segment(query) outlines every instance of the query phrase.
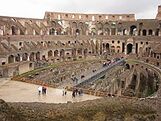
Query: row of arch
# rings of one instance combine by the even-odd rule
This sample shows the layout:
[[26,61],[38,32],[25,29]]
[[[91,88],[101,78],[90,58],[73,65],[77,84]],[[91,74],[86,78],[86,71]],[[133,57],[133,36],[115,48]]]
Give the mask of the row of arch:
[[[65,32],[64,30],[62,30],[61,24],[58,28],[56,25],[52,25],[54,26],[50,28],[46,34],[49,33],[49,35],[91,35],[89,34],[94,35],[133,35],[146,36],[150,35],[149,36],[153,35],[154,36],[160,36],[160,32],[161,30],[159,28],[153,29],[143,29],[142,25],[137,28],[137,26],[135,25],[133,25],[128,28],[124,28],[123,26],[118,24],[117,27],[115,24],[113,25],[108,26],[110,25],[107,23],[104,24],[104,25],[100,23],[96,23],[95,28],[94,26],[91,30],[91,33],[87,32],[88,30],[89,32],[89,27],[83,23],[81,22],[79,23],[73,22],[71,26],[71,29],[70,27],[66,28]],[[14,35],[25,35],[25,33],[20,29],[14,25],[12,26],[11,27],[11,34]],[[32,32],[33,36],[36,32]],[[36,33],[38,34],[43,34],[41,31],[40,33]],[[1,32],[1,34],[4,34],[4,32]],[[3,31],[2,29],[1,31]]]
[[59,57],[63,58],[67,56],[75,57],[78,56],[87,56],[88,52],[90,53],[91,52],[87,49],[72,49],[71,52],[66,52],[66,50],[62,49],[60,50],[53,50],[55,51],[51,50],[47,51],[47,52],[48,53],[44,54],[40,52],[25,53],[21,54],[11,55],[8,56],[8,63],[11,63],[23,61],[34,61],[47,60],[54,57]]
[[[122,49],[122,51],[120,46],[118,46],[114,47],[116,46],[110,46],[110,44],[108,43],[103,43],[103,52],[110,53],[110,52],[114,53],[118,53],[125,52],[124,48],[125,50],[125,47],[123,47],[125,45],[122,45]],[[134,45],[130,43],[126,45],[126,52],[128,54],[132,53],[133,46]]]

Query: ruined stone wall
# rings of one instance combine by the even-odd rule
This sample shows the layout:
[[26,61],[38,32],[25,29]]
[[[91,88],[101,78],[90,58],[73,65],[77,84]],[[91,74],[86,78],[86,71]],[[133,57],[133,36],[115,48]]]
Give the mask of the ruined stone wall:
[[60,105],[53,104],[33,103],[5,103],[5,102],[1,100],[0,105],[0,118],[1,120],[12,121],[22,121],[20,120],[26,121],[30,120],[31,121],[43,120],[48,121],[52,120],[55,121],[110,121],[114,120],[125,121],[143,121],[141,120],[149,121],[147,120],[154,121],[156,118],[156,110],[151,107],[152,106],[147,106],[147,104],[143,104],[143,102],[141,102],[134,100],[123,100],[113,99],[103,98],[105,99],[101,99],[92,101],[88,101],[76,103],[58,104]]

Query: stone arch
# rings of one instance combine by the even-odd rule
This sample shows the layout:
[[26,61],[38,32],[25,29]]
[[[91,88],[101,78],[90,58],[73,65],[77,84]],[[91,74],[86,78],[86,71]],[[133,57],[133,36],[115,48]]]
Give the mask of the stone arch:
[[107,21],[103,26],[104,31],[104,35],[110,35],[109,23]]
[[62,27],[61,29],[60,27],[56,29],[56,34],[58,35],[62,35],[63,34],[62,31]]
[[127,29],[123,29],[123,35],[127,35]]
[[76,32],[76,35],[80,35],[81,30],[77,28],[75,32]]
[[77,23],[76,22],[72,22],[72,28],[77,28]]
[[135,74],[133,74],[130,86],[130,88],[134,90],[134,92],[136,87],[137,81],[137,75]]
[[144,29],[142,32],[142,35],[145,36],[147,35],[147,30]]
[[83,23],[81,22],[79,22],[78,26],[79,28],[83,28]]
[[88,53],[88,49],[87,48],[85,49],[84,50],[83,52],[84,54],[85,57]]
[[114,53],[115,53],[115,46],[111,46],[111,52]]
[[18,28],[14,26],[11,26],[12,35],[18,35]]
[[148,87],[147,82],[147,77],[144,75],[146,74],[140,73],[140,80],[142,81],[139,82],[139,86],[137,91],[140,92],[136,95],[139,97],[143,97],[141,96],[145,97],[142,95],[146,95],[142,93],[145,93],[146,87],[147,85]]
[[22,61],[27,61],[28,57],[28,55],[29,54],[25,53],[23,54],[22,55]]
[[96,24],[98,30],[102,30],[103,28],[103,24],[100,22]]
[[132,51],[133,46],[130,42],[128,45],[127,43],[127,54],[130,54]]
[[40,52],[37,52],[36,55],[36,60],[39,61],[40,59]]
[[103,26],[104,30],[106,28],[109,28],[109,23],[107,21]]
[[64,57],[65,55],[65,51],[66,50],[62,49],[60,51],[60,57]]
[[32,52],[29,57],[30,61],[34,61],[35,59],[35,54],[36,53]]
[[72,49],[72,56],[75,57],[76,55],[76,49],[74,49],[76,48]]
[[96,24],[97,30],[98,30],[97,34],[99,35],[103,35],[103,24],[100,22]]
[[127,63],[125,66],[126,69],[130,69],[130,65]]
[[111,35],[116,35],[116,28],[114,27],[112,28],[111,29]]
[[15,57],[15,61],[18,62],[20,62],[20,54],[17,54]]
[[49,31],[50,36],[51,35],[55,35],[56,31],[55,28],[51,28]]
[[77,50],[78,55],[82,55],[82,49],[81,48]]
[[54,51],[50,50],[48,52],[48,58],[52,57],[53,56],[53,52]]
[[118,46],[115,48],[117,49],[117,53],[120,53],[121,52],[121,48],[122,47]]
[[159,31],[161,30],[157,29],[156,28],[155,35],[155,36],[159,36]]
[[148,35],[152,35],[153,33],[153,32],[150,28],[148,31]]
[[110,35],[110,29],[109,28],[105,28],[104,31],[104,35]]
[[143,47],[140,47],[139,50],[140,53],[143,53]]
[[97,33],[97,32],[96,28],[92,28],[91,30],[91,34],[94,35],[98,34]]
[[8,63],[14,63],[14,59],[15,59],[14,55],[9,55],[8,59]]
[[106,43],[102,43],[103,51],[106,49]]
[[54,57],[58,57],[58,50],[55,50],[54,53]]
[[55,21],[51,21],[52,27],[56,27],[56,22]]
[[106,46],[106,51],[108,52],[110,48],[110,44],[108,43],[107,42],[105,48]]
[[135,25],[131,25],[133,26],[130,26],[130,35],[135,35],[135,34],[137,27]]

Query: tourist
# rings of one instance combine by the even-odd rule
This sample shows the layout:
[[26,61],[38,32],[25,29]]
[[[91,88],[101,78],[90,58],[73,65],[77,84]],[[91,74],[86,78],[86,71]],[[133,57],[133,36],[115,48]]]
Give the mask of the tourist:
[[72,98],[75,98],[75,90],[73,90],[72,94]]
[[65,88],[63,87],[62,93],[63,92],[62,96],[66,95],[65,94]]
[[38,94],[40,95],[42,91],[42,86],[39,86],[38,89]]
[[46,92],[47,88],[43,86],[42,89],[42,94],[46,94]]
[[67,95],[67,86],[64,91],[64,94]]

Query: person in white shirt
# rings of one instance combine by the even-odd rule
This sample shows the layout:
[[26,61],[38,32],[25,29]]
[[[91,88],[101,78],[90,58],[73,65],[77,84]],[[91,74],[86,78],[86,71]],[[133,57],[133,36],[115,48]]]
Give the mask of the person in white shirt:
[[38,94],[40,95],[42,91],[42,86],[39,86],[38,89]]

